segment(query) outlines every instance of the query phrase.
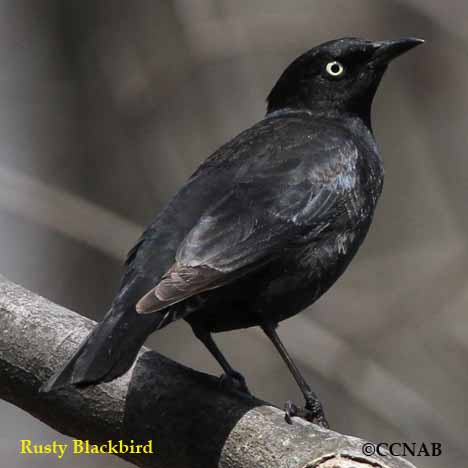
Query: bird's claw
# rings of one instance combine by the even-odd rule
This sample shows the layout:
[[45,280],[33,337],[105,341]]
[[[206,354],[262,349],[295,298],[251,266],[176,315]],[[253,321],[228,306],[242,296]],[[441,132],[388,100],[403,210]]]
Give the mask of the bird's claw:
[[239,372],[235,371],[229,374],[222,374],[220,377],[220,382],[221,386],[228,389],[233,390],[250,395],[251,394],[247,386],[245,378]]
[[284,408],[285,412],[285,419],[288,424],[292,424],[292,417],[301,417],[301,418],[325,428],[329,428],[329,425],[324,413],[323,408],[321,403],[315,395],[311,395],[306,397],[306,403],[304,408],[300,408],[291,401],[287,401]]
[[306,401],[305,410],[313,417],[310,421],[320,426],[328,429],[330,427],[324,413],[323,407],[319,399],[315,396],[313,400]]
[[299,411],[298,407],[291,401],[289,399],[287,402],[286,400],[284,407],[285,415],[285,419],[288,424],[292,424],[292,417],[297,416]]

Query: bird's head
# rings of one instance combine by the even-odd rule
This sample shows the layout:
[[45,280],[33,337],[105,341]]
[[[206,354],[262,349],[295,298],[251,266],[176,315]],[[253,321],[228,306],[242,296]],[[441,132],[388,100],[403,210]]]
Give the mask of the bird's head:
[[300,56],[287,67],[268,96],[268,113],[283,109],[305,109],[319,113],[332,114],[337,112],[350,113],[369,121],[371,104],[378,85],[390,61],[425,41],[415,38],[405,38],[396,40],[373,42],[356,38],[342,38],[319,45]]

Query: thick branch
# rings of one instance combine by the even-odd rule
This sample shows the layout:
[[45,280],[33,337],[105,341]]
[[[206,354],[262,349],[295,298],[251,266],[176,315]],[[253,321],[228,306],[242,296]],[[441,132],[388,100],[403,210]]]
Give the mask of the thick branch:
[[0,397],[18,406],[57,430],[79,439],[87,439],[96,442],[121,440],[143,442],[153,439],[155,454],[121,455],[138,466],[165,468],[358,468],[409,468],[414,466],[402,459],[393,457],[369,457],[362,454],[362,440],[325,430],[296,418],[292,427],[284,421],[283,412],[258,400],[231,394],[221,389],[216,378],[191,370],[147,349],[143,349],[134,367],[122,377],[110,383],[80,389],[72,388],[46,395],[37,393],[39,386],[63,363],[93,326],[92,321],[52,303],[0,277]]

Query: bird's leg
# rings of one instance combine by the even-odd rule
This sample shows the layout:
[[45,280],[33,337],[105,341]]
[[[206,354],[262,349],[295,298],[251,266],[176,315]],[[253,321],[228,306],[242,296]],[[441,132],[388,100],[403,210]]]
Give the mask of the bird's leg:
[[272,342],[276,348],[292,374],[303,394],[306,403],[303,409],[299,408],[290,401],[286,402],[285,407],[285,417],[287,422],[291,423],[291,416],[298,416],[325,427],[329,427],[328,423],[325,417],[322,405],[317,396],[312,390],[300,372],[298,368],[288,353],[275,330],[276,326],[270,323],[266,323],[262,325],[262,329]]
[[240,373],[233,369],[212,338],[211,333],[202,327],[192,325],[192,328],[195,335],[205,346],[220,365],[224,371],[224,375],[221,376],[221,384],[250,395],[250,392],[247,386],[245,378]]

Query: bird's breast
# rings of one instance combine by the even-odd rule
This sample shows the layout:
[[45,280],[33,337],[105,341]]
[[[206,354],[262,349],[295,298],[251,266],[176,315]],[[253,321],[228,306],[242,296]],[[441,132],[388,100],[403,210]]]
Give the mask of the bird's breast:
[[369,225],[362,224],[355,229],[329,234],[320,240],[299,248],[292,249],[286,252],[283,258],[279,260],[276,266],[278,270],[272,273],[270,282],[262,295],[261,301],[266,299],[264,305],[275,317],[278,322],[293,316],[316,301],[329,289],[345,270],[358,250],[367,232]]

